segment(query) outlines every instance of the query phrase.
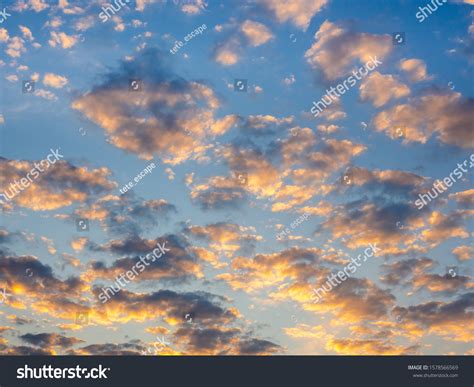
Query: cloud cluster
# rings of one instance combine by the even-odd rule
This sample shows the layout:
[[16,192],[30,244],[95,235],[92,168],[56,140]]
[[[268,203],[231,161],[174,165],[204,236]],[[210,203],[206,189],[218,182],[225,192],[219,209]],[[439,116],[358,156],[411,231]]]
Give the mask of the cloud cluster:
[[431,136],[435,136],[440,142],[464,148],[474,148],[474,138],[472,134],[472,123],[474,119],[474,100],[463,98],[460,93],[435,91],[427,94],[410,99],[407,103],[394,106],[377,114],[373,120],[375,130],[386,134],[392,138],[400,138],[396,128],[401,128],[403,132],[403,141],[407,143],[416,142],[425,144]]
[[234,23],[230,23],[227,25],[220,27],[227,30],[225,39],[219,42],[214,49],[214,60],[221,65],[228,66],[234,65],[240,61],[242,55],[245,50],[246,46],[258,47],[268,42],[274,37],[271,31],[262,23],[250,20],[246,20],[240,24]]
[[[68,206],[72,204],[84,202],[91,196],[107,192],[116,187],[116,183],[110,180],[110,170],[104,167],[90,170],[85,167],[77,167],[65,161],[58,161],[42,173],[38,179],[33,182],[30,186],[12,198],[12,202],[16,205],[36,211],[53,210]],[[0,185],[2,192],[12,183],[26,177],[29,172],[35,167],[36,163],[24,160],[9,160],[4,158],[0,158]]]
[[[74,101],[72,107],[81,112],[88,118],[103,129],[112,145],[150,161],[156,154],[166,163],[179,164],[190,158],[197,158],[206,151],[205,141],[208,136],[213,136],[215,125],[220,125],[218,132],[223,132],[222,125],[230,125],[217,120],[214,116],[220,104],[213,90],[205,84],[195,81],[188,81],[172,73],[168,68],[165,55],[155,50],[147,50],[133,60],[124,62],[117,72],[108,74],[103,83]],[[130,81],[139,78],[142,89],[136,91],[130,90]]]
[[326,20],[315,34],[315,41],[311,47],[305,52],[305,57],[309,65],[314,69],[320,71],[324,78],[329,81],[332,81],[347,75],[358,65],[364,64],[376,56],[381,62],[392,51],[392,43],[390,35],[377,35],[366,33],[359,33],[350,31],[339,25]]

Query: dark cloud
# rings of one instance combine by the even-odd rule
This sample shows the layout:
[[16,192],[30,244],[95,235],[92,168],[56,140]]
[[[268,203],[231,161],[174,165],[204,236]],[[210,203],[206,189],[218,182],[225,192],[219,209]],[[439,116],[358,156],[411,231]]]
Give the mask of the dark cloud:
[[424,271],[435,266],[437,264],[434,260],[424,257],[422,258],[413,258],[399,261],[388,264],[383,264],[381,267],[385,274],[380,280],[388,285],[395,286],[403,284],[408,277],[417,272]]
[[[91,261],[91,268],[87,275],[89,279],[96,278],[100,278],[113,279],[125,271],[129,270],[140,261],[140,256],[144,257],[148,254],[151,254],[153,250],[158,248],[158,244],[165,249],[170,249],[166,253],[152,262],[152,259],[147,260],[148,265],[134,281],[153,280],[158,279],[179,282],[192,278],[197,278],[202,276],[200,264],[196,256],[188,248],[188,244],[185,239],[173,234],[168,234],[152,240],[145,239],[135,236],[131,236],[127,239],[118,240],[114,240],[102,246],[97,245],[92,247],[92,250],[101,251],[108,251],[116,255],[129,257],[121,258],[114,261],[112,265],[108,266],[104,262]],[[160,254],[160,250],[157,250],[157,254]]]
[[474,324],[474,292],[459,295],[454,301],[431,301],[416,305],[405,307],[395,307],[392,312],[404,322],[412,322],[422,327],[427,333],[441,336],[449,340],[464,342],[472,342],[473,328]]
[[282,351],[282,347],[271,342],[266,340],[252,339],[239,342],[238,351],[241,355],[260,355],[271,354]]
[[62,335],[54,333],[44,333],[34,334],[28,333],[23,335],[19,336],[21,340],[31,345],[38,347],[56,347],[67,348],[84,341],[73,337],[66,337]]
[[158,200],[142,200],[138,198],[131,192],[121,196],[110,196],[102,198],[90,206],[85,206],[81,207],[74,212],[76,216],[99,221],[105,230],[114,234],[125,235],[136,235],[157,225],[168,220],[170,214],[178,212],[176,207],[162,199]]
[[81,290],[83,284],[79,278],[75,277],[71,277],[65,280],[60,280],[55,277],[51,267],[43,264],[36,258],[29,256],[8,256],[2,251],[0,251],[0,279],[7,282],[7,287],[11,288],[16,284],[20,284],[31,292],[31,295],[49,294],[54,293],[59,294],[63,293],[70,294],[78,294]]
[[0,352],[5,355],[28,356],[50,356],[55,354],[51,349],[35,348],[27,346],[11,346],[7,347],[6,345],[0,344]]
[[[77,202],[83,202],[91,196],[105,193],[116,187],[116,183],[109,180],[110,172],[108,168],[89,169],[85,167],[77,167],[64,160],[57,161],[46,168],[44,163],[21,160],[10,160],[0,157],[0,185],[3,190],[12,201],[4,204],[8,209],[11,203],[37,211],[53,210],[70,205]],[[9,184],[27,177],[28,173],[35,168],[40,177],[26,189],[15,194]],[[40,174],[39,170],[44,170]]]
[[[102,313],[106,313],[111,322],[116,318],[123,321],[124,317],[127,321],[139,321],[154,320],[159,317],[174,324],[188,324],[185,318],[186,313],[194,316],[193,324],[216,325],[228,324],[235,321],[238,316],[238,312],[234,308],[228,309],[221,305],[225,298],[204,292],[193,292],[179,293],[169,290],[161,290],[149,293],[133,293],[127,290],[123,289],[108,300],[106,303],[102,304]],[[99,287],[94,287],[93,291],[96,296],[101,291]]]
[[67,353],[73,355],[91,355],[114,356],[121,356],[140,355],[145,348],[139,344],[132,342],[127,343],[115,344],[114,343],[96,344],[89,345],[76,350],[72,350]]

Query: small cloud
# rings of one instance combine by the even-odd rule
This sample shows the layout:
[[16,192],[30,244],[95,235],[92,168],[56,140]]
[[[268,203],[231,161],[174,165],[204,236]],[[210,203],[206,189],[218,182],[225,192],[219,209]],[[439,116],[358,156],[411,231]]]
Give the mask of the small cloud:
[[399,63],[399,68],[406,72],[412,82],[418,82],[432,79],[432,76],[428,76],[427,71],[426,64],[422,60],[418,59],[402,59]]
[[296,80],[294,74],[290,74],[289,76],[284,78],[282,82],[284,84],[287,86],[291,85],[291,84],[295,83]]
[[55,94],[49,91],[42,89],[37,89],[34,93],[34,95],[38,96],[45,99],[52,101],[56,101],[58,99]]
[[20,25],[19,27],[21,31],[24,38],[30,41],[33,41],[34,39],[33,35],[30,29],[24,26]]
[[17,82],[18,80],[18,76],[13,74],[5,77],[7,78],[6,79],[10,82]]
[[65,49],[71,48],[72,47],[77,43],[78,39],[79,38],[75,35],[67,35],[66,33],[62,32],[56,33],[58,32],[53,31],[52,30],[50,34],[51,38],[48,42],[50,46],[55,47],[58,45]]
[[260,23],[248,20],[247,20],[241,25],[240,29],[246,37],[252,46],[256,47],[265,43],[274,37],[269,29],[264,25]]
[[175,178],[175,174],[171,168],[166,168],[165,171],[167,174],[168,179],[170,180],[174,180]]
[[5,28],[0,28],[0,42],[4,42],[8,41],[9,37],[8,32]]
[[46,73],[44,76],[43,80],[43,84],[46,86],[52,87],[58,89],[64,87],[68,82],[67,78],[62,76],[51,73]]

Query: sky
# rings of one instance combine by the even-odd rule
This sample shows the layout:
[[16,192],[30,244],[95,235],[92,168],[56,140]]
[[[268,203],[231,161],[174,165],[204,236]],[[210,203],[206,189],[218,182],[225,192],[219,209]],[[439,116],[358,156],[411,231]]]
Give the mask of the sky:
[[474,108],[474,1],[449,1],[439,6],[427,1],[263,0],[141,0],[118,3],[96,0],[73,1],[18,0],[2,2],[0,24],[0,354],[116,355],[457,355],[474,354],[473,228]]

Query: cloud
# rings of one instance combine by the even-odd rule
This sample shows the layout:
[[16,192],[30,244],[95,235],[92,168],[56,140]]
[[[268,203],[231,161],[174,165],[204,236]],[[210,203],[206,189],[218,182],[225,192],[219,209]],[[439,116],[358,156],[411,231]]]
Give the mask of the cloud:
[[[330,218],[326,219],[322,225],[323,229],[331,230],[333,238],[345,238],[344,244],[351,249],[364,248],[376,242],[378,248],[382,249],[380,255],[395,255],[406,254],[408,249],[415,251],[422,251],[421,240],[417,243],[415,242],[417,236],[411,233],[411,229],[417,229],[423,225],[423,213],[403,201],[390,202],[386,200],[372,200],[364,199],[335,208]],[[406,249],[401,249],[399,245],[404,245]],[[403,227],[399,227],[400,223]]]
[[85,31],[93,27],[95,23],[96,19],[95,15],[88,15],[78,19],[74,25],[74,29],[77,31]]
[[342,109],[341,103],[340,102],[340,98],[336,98],[338,99],[333,99],[330,105],[325,108],[319,116],[319,118],[325,119],[325,120],[329,122],[344,119],[348,116],[347,115]]
[[380,170],[378,169],[370,170],[360,167],[350,167],[344,172],[344,176],[348,176],[350,180],[349,184],[353,187],[360,186],[368,190],[373,194],[379,192],[391,195],[392,197],[401,196],[408,198],[410,198],[421,190],[427,180],[423,177],[413,173],[397,170]]
[[452,252],[456,257],[459,261],[466,261],[474,258],[474,246],[458,246],[452,250]]
[[8,347],[4,345],[0,344],[0,350],[2,350],[2,353],[9,355],[24,356],[48,356],[56,354],[49,349],[35,348],[27,346],[12,346]]
[[410,277],[415,274],[421,274],[436,265],[435,260],[424,257],[422,258],[411,258],[406,260],[402,260],[391,263],[386,263],[381,266],[381,268],[384,274],[381,278],[382,282],[391,286],[410,285]]
[[296,81],[294,74],[290,74],[287,78],[286,76],[282,82],[287,86],[290,86],[292,84]]
[[276,253],[258,254],[250,259],[245,256],[239,256],[233,259],[230,272],[219,274],[216,278],[225,282],[234,290],[242,290],[248,293],[252,293],[279,285],[282,291],[270,294],[271,298],[288,297],[289,290],[283,285],[289,281],[297,281],[301,287],[300,292],[304,290],[309,294],[311,290],[307,281],[313,281],[328,272],[325,269],[318,267],[317,263],[321,261],[322,250],[315,248],[304,248],[295,247]]
[[290,22],[300,29],[305,30],[309,27],[312,17],[319,12],[328,2],[328,0],[291,0],[283,2],[279,0],[259,0],[258,3],[263,5],[274,14],[279,23]]
[[430,228],[422,231],[422,235],[423,239],[430,243],[433,247],[450,238],[468,238],[469,234],[465,229],[463,225],[463,221],[469,215],[465,212],[461,211],[456,211],[446,215],[436,211],[433,211],[428,220]]
[[470,190],[463,191],[451,194],[449,194],[449,199],[451,199],[455,200],[458,204],[460,206],[463,208],[472,208],[474,205],[474,189],[470,189]]
[[[110,143],[119,148],[149,160],[156,154],[166,163],[179,164],[191,158],[200,158],[208,148],[205,142],[214,133],[219,132],[216,127],[220,122],[214,116],[220,104],[213,90],[205,84],[195,81],[188,81],[174,74],[168,69],[165,55],[155,50],[147,50],[131,61],[122,62],[121,68],[114,73],[108,74],[105,81],[74,101],[72,107],[81,112],[89,119],[104,129]],[[142,91],[130,91],[129,87],[130,79],[141,79]]]
[[415,292],[419,290],[424,289],[432,293],[453,294],[470,288],[474,288],[474,284],[471,277],[459,275],[453,276],[447,272],[444,275],[423,273],[413,276],[413,288]]
[[422,327],[426,333],[442,337],[445,339],[460,342],[470,342],[474,333],[472,321],[474,320],[474,313],[472,310],[474,306],[474,293],[470,292],[459,296],[453,301],[430,301],[422,304],[405,307],[396,307],[393,312],[402,317],[404,321],[412,322]]
[[242,54],[242,49],[240,41],[238,37],[235,36],[221,43],[216,46],[214,52],[214,58],[216,62],[222,65],[226,66],[230,66],[236,64],[240,60],[241,52]]
[[142,231],[157,225],[159,221],[167,220],[169,215],[177,212],[176,207],[163,199],[141,200],[131,193],[120,196],[106,195],[101,197],[94,203],[82,206],[75,210],[74,216],[99,221],[104,230],[113,234],[128,235],[139,235]]
[[214,48],[214,60],[218,63],[225,66],[230,66],[234,65],[239,61],[247,46],[257,47],[264,44],[273,39],[273,35],[269,29],[261,23],[249,20],[244,20],[240,25],[232,21],[224,27],[229,30],[226,38],[219,42],[217,44]]
[[452,276],[448,273],[441,275],[428,272],[438,264],[433,260],[425,257],[420,259],[415,258],[382,265],[382,269],[387,273],[381,278],[382,282],[392,286],[402,286],[411,289],[409,294],[415,294],[423,288],[432,293],[452,294],[474,286],[469,277],[460,275]]
[[208,5],[205,0],[192,0],[181,5],[181,11],[185,13],[185,14],[194,15],[201,13],[201,12],[206,10]]
[[[87,200],[90,196],[108,191],[116,187],[116,183],[109,180],[110,171],[106,167],[89,170],[84,167],[76,167],[61,159],[45,170],[42,162],[37,163],[43,171],[40,178],[32,182],[27,188],[11,198],[14,204],[37,211],[53,210]],[[12,189],[10,184],[21,179],[25,179],[30,171],[36,168],[34,162],[23,160],[10,160],[0,157],[0,185],[6,193],[7,188],[12,195]]]
[[[309,298],[310,294],[305,295],[306,298],[303,307],[307,310],[311,310],[320,313],[329,312],[333,313],[338,320],[346,323],[355,324],[364,322],[368,320],[374,320],[386,318],[395,303],[395,298],[389,290],[384,290],[368,279],[364,278],[349,278],[325,294],[320,303],[312,303]],[[328,280],[324,277],[324,281]],[[320,286],[316,284],[316,288]]]
[[17,82],[19,79],[17,75],[13,74],[9,75],[5,77],[9,82]]
[[8,31],[4,28],[0,28],[0,42],[4,42],[8,41],[9,37]]
[[326,349],[330,350],[342,355],[369,355],[373,356],[378,355],[412,355],[419,349],[416,347],[405,347],[396,344],[392,341],[384,340],[376,340],[338,339],[332,338],[326,345]]
[[280,346],[267,340],[263,340],[252,338],[253,339],[245,340],[239,342],[238,349],[238,354],[243,355],[269,355],[274,354],[281,351],[282,349]]
[[53,17],[44,24],[44,28],[48,27],[53,28],[59,28],[63,23],[63,22],[60,16],[57,16]]
[[54,101],[58,100],[57,96],[53,93],[47,90],[41,89],[36,89],[34,93],[34,95],[45,99],[50,101]]
[[19,0],[16,4],[14,9],[19,12],[21,12],[28,9],[33,10],[38,13],[50,7],[49,6],[49,5],[41,0]]
[[201,329],[188,329],[180,328],[174,335],[177,341],[186,343],[185,353],[193,355],[270,355],[283,350],[280,346],[268,341],[250,337],[237,328],[212,327]]
[[366,33],[358,33],[349,31],[338,25],[330,22],[326,20],[315,35],[315,41],[311,47],[305,52],[305,57],[310,66],[314,69],[319,70],[326,80],[331,81],[350,74],[351,70],[355,70],[355,64],[364,64],[369,61],[373,56],[382,61],[392,51],[392,43],[390,35],[378,35]]
[[50,40],[48,41],[49,45],[53,47],[60,46],[64,49],[67,49],[73,47],[78,41],[78,36],[74,35],[67,35],[66,33],[62,32],[51,31],[50,34]]
[[97,344],[93,344],[74,350],[68,352],[68,355],[84,355],[107,356],[123,356],[140,355],[146,348],[142,345],[135,342],[131,342],[127,343],[122,343],[118,344],[114,343]]
[[56,278],[51,267],[44,264],[34,257],[30,256],[21,256],[7,255],[3,252],[0,252],[0,272],[3,283],[12,294],[12,297],[8,297],[6,303],[14,307],[19,307],[23,309],[24,302],[35,300],[44,300],[64,293],[71,297],[77,296],[85,289],[85,285],[76,277],[71,277],[65,280],[61,280]]
[[411,59],[402,59],[399,63],[399,67],[402,71],[406,72],[412,82],[419,82],[432,79],[432,77],[427,74],[426,64],[422,60],[413,58]]
[[[237,139],[230,145],[220,147],[216,153],[217,157],[223,158],[230,170],[230,177],[216,176],[210,178],[204,183],[196,183],[191,187],[192,191],[191,195],[192,199],[200,203],[204,209],[234,207],[238,206],[251,195],[259,199],[270,199],[272,203],[272,211],[286,211],[303,204],[318,194],[326,195],[336,188],[324,183],[331,174],[351,161],[351,159],[364,151],[365,147],[347,140],[328,139],[318,144],[310,128],[293,127],[287,131],[287,137],[273,142],[265,150],[253,145],[249,145],[246,139]],[[249,120],[243,120],[244,130],[248,130],[245,126],[266,128],[269,124],[274,125],[287,126],[292,122],[293,118],[278,119],[272,116],[250,116]],[[251,133],[262,133],[260,128],[257,132],[253,129]],[[238,176],[244,176],[243,182],[239,180]],[[299,166],[293,170],[291,166]]]
[[271,32],[266,26],[261,23],[255,22],[250,20],[246,20],[241,24],[240,28],[242,32],[246,37],[252,46],[256,47],[265,43],[274,37]]
[[58,89],[63,87],[68,83],[68,79],[65,77],[52,73],[46,73],[44,76],[43,80],[43,84],[46,86],[52,87]]
[[62,335],[54,333],[44,333],[34,334],[29,333],[19,336],[21,340],[31,345],[42,348],[51,348],[57,346],[61,348],[67,348],[84,341],[76,338],[66,337]]
[[294,117],[292,116],[278,118],[274,116],[270,115],[250,115],[245,118],[239,117],[239,125],[242,130],[249,135],[254,135],[258,136],[261,135],[274,134],[289,127],[294,121]]
[[113,281],[121,274],[129,270],[140,261],[140,256],[145,256],[150,253],[157,247],[157,243],[169,249],[161,258],[157,259],[153,262],[149,262],[144,271],[134,279],[133,284],[143,281],[152,280],[167,280],[168,282],[181,283],[186,280],[194,278],[202,278],[203,276],[200,263],[188,248],[188,244],[176,235],[169,234],[153,240],[142,239],[138,237],[131,236],[124,240],[113,240],[105,245],[97,246],[91,246],[91,250],[96,251],[106,251],[119,256],[124,257],[115,260],[108,268],[105,263],[98,261],[91,261],[89,269],[80,276],[89,283],[98,279],[105,279]]
[[474,148],[474,138],[472,134],[472,123],[474,119],[474,100],[462,98],[460,93],[435,91],[422,96],[410,99],[407,104],[397,105],[377,114],[373,120],[375,131],[384,132],[393,139],[399,138],[395,128],[403,128],[403,139],[404,143],[418,142],[424,144],[433,134],[442,143],[453,145],[463,148]]
[[185,229],[186,233],[196,238],[210,242],[209,249],[225,255],[229,257],[240,250],[245,251],[251,251],[255,248],[256,242],[262,240],[261,236],[255,234],[255,230],[253,228],[249,228],[232,223],[220,222],[207,225],[208,226],[190,226]]
[[64,13],[65,14],[71,15],[72,14],[80,14],[84,13],[84,9],[78,6],[71,6],[68,1],[69,0],[59,0],[58,8],[62,10]]
[[22,26],[20,25],[19,27],[21,31],[24,38],[30,41],[33,41],[34,39],[33,35],[30,29],[24,26]]
[[9,39],[8,42],[7,50],[5,51],[9,56],[13,58],[17,58],[21,56],[22,53],[26,52],[26,49],[24,45],[24,41],[21,37],[14,36]]
[[231,178],[222,176],[215,176],[208,179],[203,183],[197,183],[192,186],[191,199],[198,204],[204,209],[212,209],[235,208],[243,204],[246,199],[247,195],[245,188],[241,185],[236,177]]
[[375,107],[381,107],[393,99],[397,99],[408,96],[410,93],[410,89],[404,84],[396,80],[396,78],[392,75],[383,75],[376,71],[370,73],[362,82],[359,89],[362,101],[370,100]]

